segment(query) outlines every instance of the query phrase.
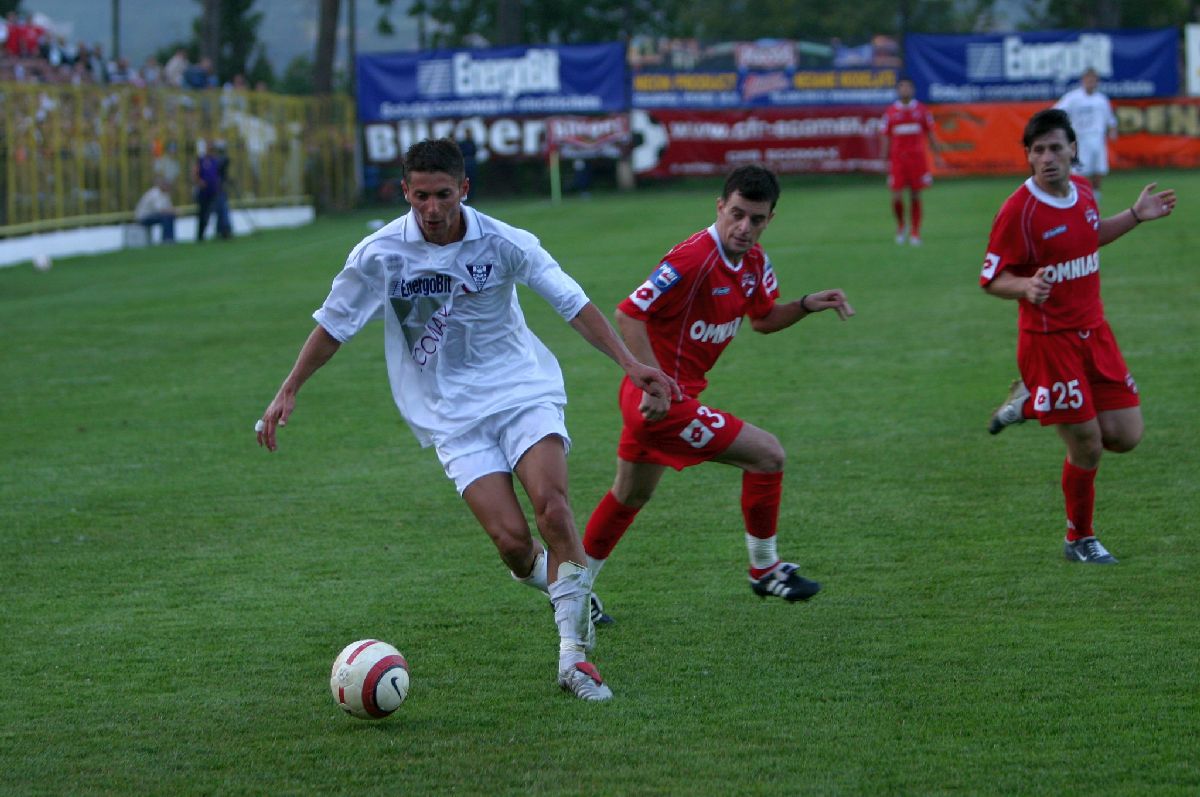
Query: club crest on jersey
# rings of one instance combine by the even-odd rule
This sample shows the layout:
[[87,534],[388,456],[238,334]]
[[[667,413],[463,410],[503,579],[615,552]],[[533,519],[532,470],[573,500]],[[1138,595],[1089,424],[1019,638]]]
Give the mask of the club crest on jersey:
[[1097,210],[1093,207],[1088,207],[1085,211],[1085,218],[1088,223],[1092,225],[1094,229],[1098,229],[1100,219]]
[[749,272],[744,272],[741,277],[741,287],[747,297],[748,297],[752,294],[758,283],[758,279],[756,274]]
[[651,276],[650,280],[659,290],[664,292],[669,289],[679,281],[680,277],[677,271],[673,268],[669,262],[663,261],[656,269]]
[[476,291],[482,291],[493,269],[493,264],[489,263],[485,264],[466,264],[466,267],[476,288]]

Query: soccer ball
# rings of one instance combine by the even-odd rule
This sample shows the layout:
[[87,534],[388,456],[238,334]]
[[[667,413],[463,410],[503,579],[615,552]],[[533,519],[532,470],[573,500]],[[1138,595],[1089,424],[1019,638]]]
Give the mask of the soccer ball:
[[44,272],[50,270],[52,266],[52,261],[50,257],[42,252],[33,257],[32,261],[36,270]]
[[344,648],[333,663],[330,682],[333,697],[340,707],[353,716],[364,719],[379,719],[388,716],[400,707],[406,698],[410,683],[407,663],[403,655],[392,645],[376,640],[368,639],[354,642]]

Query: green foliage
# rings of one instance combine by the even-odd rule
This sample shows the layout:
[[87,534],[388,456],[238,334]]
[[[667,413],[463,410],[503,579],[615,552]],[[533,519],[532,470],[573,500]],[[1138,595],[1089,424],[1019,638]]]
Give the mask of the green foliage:
[[1132,0],[1059,0],[1055,2],[1043,2],[1039,0],[1024,0],[1019,4],[1028,16],[1027,27],[1032,29],[1051,28],[1122,28],[1179,26],[1195,20],[1196,4],[1193,0],[1160,0],[1154,3],[1136,2]]
[[276,81],[274,70],[266,54],[265,47],[260,45],[256,51],[255,58],[246,75],[248,84],[253,88],[261,82],[268,87],[273,87]]
[[[1192,795],[1200,792],[1196,574],[1200,569],[1200,437],[1196,423],[1200,227],[1196,209],[1181,201],[1176,218],[1144,225],[1104,250],[1106,309],[1141,388],[1148,432],[1137,452],[1105,456],[1097,483],[1099,530],[1121,565],[1097,569],[1061,562],[1061,441],[1031,423],[989,438],[983,427],[1015,371],[1015,306],[984,295],[975,283],[993,213],[1021,178],[944,181],[926,193],[925,247],[895,247],[882,179],[789,179],[765,241],[786,298],[835,285],[846,290],[859,314],[845,324],[823,312],[778,335],[756,336],[745,325],[713,373],[707,400],[773,432],[789,454],[781,519],[780,551],[826,585],[814,602],[792,606],[756,600],[747,589],[737,470],[714,464],[668,474],[602,573],[597,586],[618,623],[602,631],[595,659],[617,695],[609,706],[580,705],[553,685],[557,641],[544,598],[513,582],[430,451],[420,449],[397,417],[384,376],[380,325],[369,326],[306,385],[274,455],[256,448],[251,427],[289,368],[336,270],[367,228],[362,214],[235,240],[61,260],[46,274],[25,266],[0,269],[0,431],[6,469],[0,483],[0,717],[0,794],[1001,795],[1051,794]],[[536,233],[606,313],[649,273],[669,246],[712,221],[716,182],[550,205],[535,199],[481,208]],[[532,293],[521,291],[528,322],[560,360],[567,382],[572,500],[580,525],[611,483],[618,430],[617,370]],[[371,635],[393,642],[408,656],[414,680],[408,703],[389,720],[370,724],[341,715],[328,694],[329,665],[344,644]],[[1106,211],[1122,209],[1151,178],[1198,197],[1198,173],[1112,174],[1105,185]]]
[[10,12],[14,12],[23,13],[22,4],[22,0],[0,0],[0,19]]
[[298,95],[310,95],[314,93],[313,70],[313,62],[310,57],[302,55],[294,58],[288,64],[278,82],[277,89],[280,93]]
[[[258,31],[264,14],[253,10],[256,0],[221,0],[219,15],[219,36],[220,48],[215,67],[220,82],[230,81],[237,74],[246,75],[249,70],[249,58],[259,48]],[[193,21],[192,49],[199,53],[201,49],[200,43],[203,39],[204,20],[201,16]],[[205,0],[194,0],[201,4]]]

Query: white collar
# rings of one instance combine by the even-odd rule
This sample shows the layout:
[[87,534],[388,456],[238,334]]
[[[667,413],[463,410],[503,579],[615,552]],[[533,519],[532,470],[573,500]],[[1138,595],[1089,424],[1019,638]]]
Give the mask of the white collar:
[[736,272],[740,271],[743,262],[740,260],[735,263],[730,260],[726,254],[720,239],[714,222],[707,230],[709,234],[715,242],[717,250],[725,264],[731,271]]
[[1032,176],[1025,181],[1026,187],[1035,198],[1044,203],[1059,209],[1068,209],[1074,206],[1078,199],[1078,191],[1075,183],[1071,180],[1069,194],[1065,197],[1061,197],[1050,194],[1039,187]]

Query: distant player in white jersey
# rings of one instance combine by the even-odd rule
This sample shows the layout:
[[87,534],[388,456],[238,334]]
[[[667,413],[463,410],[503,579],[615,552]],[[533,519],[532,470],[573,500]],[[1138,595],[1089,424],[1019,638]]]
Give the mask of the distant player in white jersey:
[[[403,190],[412,210],[369,236],[353,249],[323,305],[313,314],[317,322],[292,369],[256,426],[259,444],[275,451],[277,427],[287,424],[301,385],[372,319],[384,318],[386,360],[395,403],[423,447],[433,445],[445,470],[516,579],[549,594],[560,638],[558,681],[563,689],[585,700],[608,700],[613,694],[585,655],[595,640],[589,604],[592,580],[567,496],[566,456],[570,443],[564,421],[565,390],[558,362],[527,326],[516,296],[516,284],[525,284],[544,299],[590,343],[617,362],[636,385],[664,399],[681,396],[673,379],[635,359],[597,308],[529,232],[511,227],[462,204],[469,190],[462,153],[451,139],[419,141],[405,153]],[[545,548],[534,540],[514,490],[514,472],[531,501]]]
[[1107,141],[1117,137],[1118,125],[1110,100],[1104,93],[1098,90],[1099,76],[1095,69],[1089,68],[1082,74],[1080,87],[1067,92],[1054,106],[1067,112],[1077,138],[1079,164],[1077,171],[1089,179],[1094,190],[1095,199],[1099,204],[1102,179],[1109,171]]

